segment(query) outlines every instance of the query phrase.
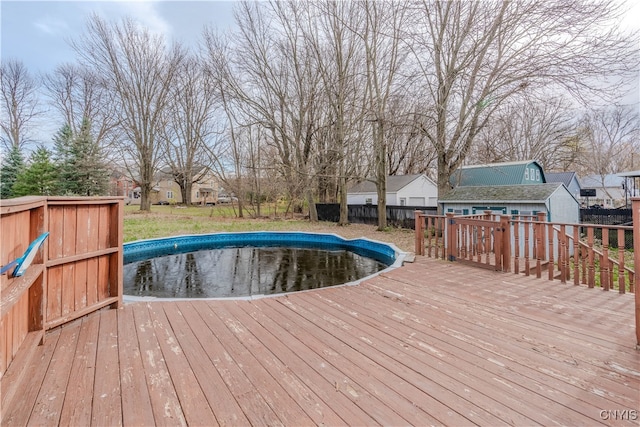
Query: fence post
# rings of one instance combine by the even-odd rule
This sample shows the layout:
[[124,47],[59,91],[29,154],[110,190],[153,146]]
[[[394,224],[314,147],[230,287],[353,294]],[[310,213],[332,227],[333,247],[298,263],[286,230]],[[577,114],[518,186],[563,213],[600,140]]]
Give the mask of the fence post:
[[636,350],[640,350],[640,198],[632,198],[632,211],[633,231],[634,253],[634,267],[635,275],[634,273],[635,309],[636,341],[637,341]]
[[422,218],[422,211],[418,210],[414,210],[415,224],[415,255],[424,255],[424,222]]

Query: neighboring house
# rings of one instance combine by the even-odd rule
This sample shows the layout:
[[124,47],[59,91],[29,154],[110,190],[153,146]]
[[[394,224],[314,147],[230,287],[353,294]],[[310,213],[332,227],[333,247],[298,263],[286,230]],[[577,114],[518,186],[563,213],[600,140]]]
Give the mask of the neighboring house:
[[[137,205],[141,205],[141,189],[138,185],[138,187],[133,188],[131,192],[129,197],[128,204]],[[149,197],[151,204],[157,204],[159,200],[159,187],[153,187],[149,195]]]
[[605,208],[615,208],[624,205],[625,201],[625,191],[623,184],[626,179],[615,174],[602,175],[592,175],[582,178],[581,183],[581,187],[584,189],[596,189],[596,197],[589,197],[589,204],[598,204]]
[[444,213],[453,212],[459,215],[467,215],[481,213],[486,210],[511,215],[534,215],[541,211],[546,213],[547,221],[565,223],[579,223],[579,203],[562,183],[547,183],[535,185],[527,185],[463,186],[455,188],[447,195],[438,200]]
[[632,196],[633,197],[640,197],[640,170],[635,171],[630,171],[619,173],[618,172],[618,176],[622,177],[624,181],[625,199],[625,205],[630,206]]
[[[387,181],[386,204],[392,206],[414,206],[418,207],[427,206],[437,207],[437,185],[424,174],[417,174],[413,175],[404,175],[388,176]],[[353,186],[347,193],[347,204],[354,205],[372,204],[377,205],[378,199],[376,187],[375,183],[370,181],[364,181]]]
[[[218,196],[218,182],[211,171],[202,170],[197,173],[202,177],[198,181],[194,182],[191,187],[191,203],[204,205],[208,203],[216,203]],[[183,203],[182,196],[178,183],[174,181],[169,169],[164,169],[158,175],[158,180],[154,188],[157,192],[157,199],[152,199],[152,203],[158,204],[175,203]]]
[[553,183],[558,182],[563,183],[576,200],[580,200],[580,195],[581,185],[576,172],[547,172],[544,174],[547,183]]
[[109,191],[109,196],[124,196],[127,203],[129,203],[132,196],[133,189],[136,187],[136,183],[126,174],[118,170],[113,170],[110,175],[109,186],[110,190]]
[[214,174],[210,171],[206,171],[198,181],[192,185],[192,191],[191,200],[192,204],[200,204],[205,205],[209,203],[217,203],[219,194],[219,186],[218,181]]
[[541,166],[537,161],[531,160],[523,161],[499,163],[463,166],[453,173],[450,181],[453,187],[466,186],[492,186],[515,185],[533,185],[546,183],[545,175]]

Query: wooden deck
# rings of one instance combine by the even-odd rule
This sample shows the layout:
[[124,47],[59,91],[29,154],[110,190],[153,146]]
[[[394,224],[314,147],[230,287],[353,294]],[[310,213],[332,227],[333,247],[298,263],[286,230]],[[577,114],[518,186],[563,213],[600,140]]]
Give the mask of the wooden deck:
[[[361,284],[249,301],[192,301],[128,304],[121,310],[103,310],[48,332],[45,344],[35,351],[15,393],[3,394],[2,425],[207,425],[462,425],[640,425],[640,351],[635,349],[633,296],[505,273],[497,273],[420,257],[415,262]],[[12,365],[2,379],[3,393],[16,378]]]

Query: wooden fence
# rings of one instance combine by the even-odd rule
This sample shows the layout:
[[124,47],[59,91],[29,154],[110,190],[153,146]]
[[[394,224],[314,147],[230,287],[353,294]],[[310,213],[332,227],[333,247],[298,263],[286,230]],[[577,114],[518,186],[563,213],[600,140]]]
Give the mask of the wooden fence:
[[10,274],[0,276],[0,377],[28,339],[31,345],[43,339],[45,331],[106,306],[119,307],[122,303],[122,242],[123,198],[98,198],[24,197],[0,201],[0,228],[2,243],[0,247],[0,262],[3,266],[20,257],[35,238],[45,232],[50,232],[49,237],[24,275],[10,278]]
[[[396,227],[410,229],[414,229],[414,213],[416,209],[427,213],[437,214],[437,207],[422,207],[400,206],[386,205],[387,220],[387,224],[392,227]],[[377,205],[366,204],[364,205],[348,204],[348,221],[351,223],[378,224],[378,218]],[[318,215],[318,220],[323,221],[338,222],[340,215],[340,204],[316,204],[316,208]]]
[[500,271],[512,271],[517,274],[533,275],[576,285],[584,285],[589,288],[600,287],[603,291],[616,290],[620,293],[635,292],[636,327],[637,341],[640,346],[640,293],[638,289],[640,278],[636,273],[640,264],[640,197],[632,200],[633,226],[617,226],[590,224],[567,224],[546,222],[544,213],[530,217],[502,215],[492,215],[489,211],[481,215],[454,216],[450,213],[446,217],[427,215],[419,211],[415,212],[416,228],[415,251],[417,255],[433,256],[458,261]]

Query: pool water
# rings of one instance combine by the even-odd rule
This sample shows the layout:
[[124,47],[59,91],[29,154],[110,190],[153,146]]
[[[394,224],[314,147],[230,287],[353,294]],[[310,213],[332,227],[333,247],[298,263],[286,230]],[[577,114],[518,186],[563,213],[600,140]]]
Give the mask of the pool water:
[[255,295],[267,295],[321,288],[355,281],[385,269],[389,265],[374,258],[361,255],[343,248],[317,248],[265,247],[228,247],[165,255],[131,262],[124,265],[124,294],[132,296],[150,296],[164,298],[204,298],[249,297]]

